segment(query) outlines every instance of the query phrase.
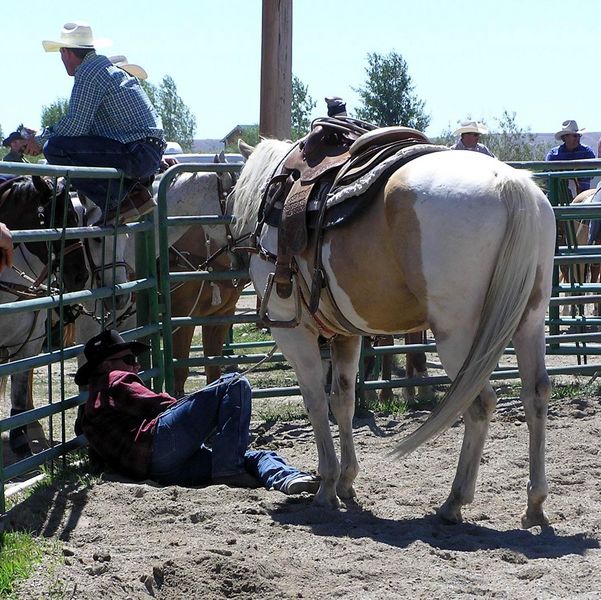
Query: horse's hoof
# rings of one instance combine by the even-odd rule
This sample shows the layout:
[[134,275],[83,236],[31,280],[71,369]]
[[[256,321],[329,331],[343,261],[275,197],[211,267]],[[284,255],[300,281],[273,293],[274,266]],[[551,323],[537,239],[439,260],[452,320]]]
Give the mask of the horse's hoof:
[[464,521],[461,512],[461,506],[453,503],[448,500],[436,511],[437,516],[445,522],[449,524],[458,524]]
[[336,494],[332,495],[328,493],[323,491],[323,485],[314,497],[313,502],[314,505],[328,509],[333,509],[335,510],[340,508],[340,501]]
[[9,436],[9,446],[13,454],[20,460],[27,458],[33,455],[29,442],[25,434],[13,435],[16,430],[11,430]]
[[521,517],[521,525],[523,529],[527,529],[531,528],[535,526],[541,526],[541,527],[549,525],[549,521],[542,509],[535,511],[531,511],[527,510]]
[[337,488],[337,496],[342,499],[347,500],[353,499],[356,497],[356,493],[352,484],[350,485],[339,485]]

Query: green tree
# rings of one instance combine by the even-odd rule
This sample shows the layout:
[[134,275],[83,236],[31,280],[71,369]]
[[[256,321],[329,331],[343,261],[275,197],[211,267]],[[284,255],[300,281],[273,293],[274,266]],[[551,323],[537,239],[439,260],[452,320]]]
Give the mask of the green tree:
[[455,137],[453,134],[453,130],[449,124],[438,136],[429,138],[432,143],[439,145],[449,146],[456,142]]
[[367,53],[368,65],[366,69],[367,79],[363,87],[353,88],[359,95],[362,104],[356,111],[356,117],[381,126],[401,125],[415,128],[424,131],[430,123],[430,116],[424,112],[425,103],[415,95],[413,86],[406,62],[400,54],[393,51],[384,56],[377,53]]
[[493,132],[488,138],[487,145],[490,149],[500,160],[507,161],[529,161],[544,160],[546,153],[546,145],[536,142],[536,136],[531,133],[529,129],[524,129],[519,126],[516,121],[516,111],[512,112],[505,110],[500,118],[496,118],[498,125],[497,131]]
[[292,140],[296,140],[302,137],[308,133],[311,121],[310,116],[312,109],[317,105],[308,92],[308,86],[304,85],[298,76],[292,75],[292,82],[291,122]]
[[42,127],[49,127],[54,125],[60,121],[68,112],[69,100],[65,98],[59,98],[47,106],[43,106],[41,116],[41,123]]
[[142,85],[162,119],[164,133],[167,140],[178,142],[186,153],[192,151],[194,133],[196,128],[196,120],[189,109],[178,95],[176,85],[173,79],[167,75],[157,87],[143,80]]
[[[478,121],[486,125],[490,132],[482,141],[501,161],[537,161],[544,160],[547,150],[545,145],[536,141],[536,135],[532,134],[529,129],[524,129],[516,122],[516,113],[505,110],[500,117],[492,119],[497,123],[496,127],[489,127],[483,118]],[[454,136],[450,125],[438,136],[431,139],[432,143],[449,146],[457,142],[457,136]],[[464,120],[474,120],[469,114]]]

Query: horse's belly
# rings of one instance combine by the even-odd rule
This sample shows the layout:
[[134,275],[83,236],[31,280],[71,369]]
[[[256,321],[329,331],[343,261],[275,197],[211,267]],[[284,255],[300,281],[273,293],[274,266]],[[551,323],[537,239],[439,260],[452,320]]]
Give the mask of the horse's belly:
[[[363,253],[348,252],[337,237],[323,246],[323,261],[331,295],[337,308],[341,311],[345,319],[363,331],[376,334],[383,333],[398,333],[421,329],[427,327],[427,313],[424,298],[418,298],[411,288],[398,260],[392,260],[384,248],[375,244]],[[320,307],[329,319],[336,320],[336,309],[326,300]]]

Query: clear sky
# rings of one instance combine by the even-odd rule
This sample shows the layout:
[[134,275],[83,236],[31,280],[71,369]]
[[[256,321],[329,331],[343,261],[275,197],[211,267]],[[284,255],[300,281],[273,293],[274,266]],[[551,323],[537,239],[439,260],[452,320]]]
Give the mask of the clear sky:
[[[424,100],[432,121],[426,133],[435,136],[465,117],[484,118],[492,129],[504,110],[516,111],[518,124],[535,132],[558,131],[563,120],[571,118],[590,131],[601,131],[600,80],[597,73],[596,40],[601,21],[600,0],[386,0],[293,0],[293,73],[301,79],[318,105],[313,116],[325,115],[325,95],[344,96],[351,112],[358,102],[354,88],[364,85],[367,53],[396,51],[405,58],[418,96]],[[21,122],[37,129],[42,107],[70,94],[72,80],[65,72],[59,54],[43,52],[42,39],[58,39],[62,25],[67,21],[87,20],[97,37],[112,38],[112,45],[103,54],[126,54],[130,62],[141,64],[149,73],[149,82],[158,84],[166,73],[174,79],[180,96],[198,120],[195,138],[221,138],[237,124],[258,123],[259,115],[261,0],[173,0],[166,2],[143,0],[58,0],[26,0],[19,2],[5,0],[1,8],[2,52],[0,59],[0,125],[6,135]]]

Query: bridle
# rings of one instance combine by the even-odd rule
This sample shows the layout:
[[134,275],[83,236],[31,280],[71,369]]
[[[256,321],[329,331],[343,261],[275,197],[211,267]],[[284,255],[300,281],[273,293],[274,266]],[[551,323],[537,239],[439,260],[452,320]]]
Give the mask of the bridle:
[[[94,281],[97,287],[101,287],[104,283],[104,272],[111,269],[123,268],[128,274],[132,271],[131,266],[124,260],[114,261],[109,264],[105,264],[103,260],[101,265],[96,265],[90,245],[90,239],[86,238],[84,241],[83,246],[93,283],[91,287],[94,287]],[[84,210],[83,219],[83,225],[88,227],[87,215]]]
[[[48,286],[43,283],[48,280],[49,272],[55,274],[57,269],[60,265],[60,259],[61,249],[63,258],[74,252],[83,249],[83,244],[81,240],[74,240],[63,246],[61,239],[51,242],[54,259],[48,251],[48,246],[42,242],[38,242],[46,249],[42,256],[38,253],[30,249],[30,251],[38,257],[44,266],[35,280],[14,265],[11,267],[20,277],[29,282],[29,286],[23,286],[19,297],[38,297],[53,293],[60,293],[60,286]],[[60,194],[55,191],[44,203],[42,198],[43,194],[38,189],[38,203],[35,210],[38,224],[40,229],[51,229],[52,214],[49,214],[48,208],[52,206],[52,201],[54,197],[58,198]],[[0,287],[6,291],[18,289],[18,284],[11,284],[0,282]],[[29,242],[16,242],[15,249],[22,245],[27,246]],[[72,207],[67,206],[65,210],[75,212]],[[27,263],[27,258],[22,253],[23,258]],[[34,269],[30,266],[30,270],[34,273]],[[65,189],[62,193],[68,193]]]
[[[22,279],[27,283],[23,284],[0,281],[0,289],[15,296],[18,301],[40,298],[53,294],[57,295],[61,293],[61,286],[43,283],[49,279],[49,272],[53,274],[57,281],[56,270],[60,265],[60,255],[52,258],[47,245],[41,242],[42,246],[47,249],[43,257],[29,249],[44,265],[41,271],[35,279],[13,264],[11,268]],[[54,194],[46,202],[42,201],[42,193],[38,191],[39,200],[36,209],[36,216],[40,229],[50,229],[52,214],[48,214],[48,208],[51,204]],[[4,346],[5,349],[16,347],[16,351],[2,356],[2,362],[6,362],[18,355],[29,342],[45,337],[45,333],[39,338],[32,338],[39,316],[39,311],[35,311],[33,320],[30,329],[23,342],[14,346]],[[62,249],[63,258],[71,253],[82,249],[83,245],[80,240],[74,241],[68,245],[63,245],[61,239],[51,242],[53,254],[58,255]],[[31,264],[24,252],[23,248],[28,246],[28,242],[16,242],[15,251],[20,253],[24,262],[31,272],[35,274],[35,269]]]

